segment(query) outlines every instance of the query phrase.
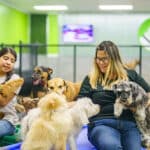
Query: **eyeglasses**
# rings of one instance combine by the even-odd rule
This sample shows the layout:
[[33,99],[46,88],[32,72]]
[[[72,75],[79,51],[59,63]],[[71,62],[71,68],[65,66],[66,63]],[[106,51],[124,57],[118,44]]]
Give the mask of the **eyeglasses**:
[[101,57],[103,58],[96,57],[96,61],[99,62],[107,63],[109,59],[108,55],[107,57]]

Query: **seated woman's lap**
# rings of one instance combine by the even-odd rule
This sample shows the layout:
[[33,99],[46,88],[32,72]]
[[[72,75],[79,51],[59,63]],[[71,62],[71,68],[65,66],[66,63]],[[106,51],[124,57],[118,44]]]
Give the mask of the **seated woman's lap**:
[[120,150],[141,150],[141,140],[139,131],[137,128],[135,123],[130,121],[121,121],[115,120],[106,119],[99,121],[93,128],[89,130],[88,135],[88,137],[90,141],[97,149],[98,150]]

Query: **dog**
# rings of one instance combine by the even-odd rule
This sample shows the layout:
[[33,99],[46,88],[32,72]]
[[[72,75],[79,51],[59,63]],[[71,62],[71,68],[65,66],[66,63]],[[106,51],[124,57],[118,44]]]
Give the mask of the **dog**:
[[[51,110],[47,105],[49,104],[45,101],[50,101],[49,96],[45,96],[38,102],[43,104],[41,105],[40,103],[38,108],[35,108],[29,111],[28,113],[23,119],[21,123],[21,127],[22,139],[26,141],[26,136],[30,141],[30,137],[34,143],[34,139],[32,135],[35,131],[36,133],[36,138],[37,136],[40,144],[41,142],[39,136],[46,142],[44,144],[48,143],[52,140],[49,138],[50,141],[44,140],[44,137],[41,137],[38,132],[39,130],[39,125],[37,130],[36,125],[32,125],[40,123],[36,121],[37,117],[39,121],[39,118],[44,117],[42,121],[43,123],[47,117],[48,120],[52,120],[49,118],[53,118],[53,124],[55,124],[56,130],[58,130],[58,133],[62,133],[62,137],[66,137],[62,144],[59,143],[59,140],[57,144],[55,145],[66,145],[67,141],[68,142],[70,147],[70,150],[76,150],[76,147],[75,140],[77,136],[83,125],[87,124],[89,122],[88,119],[90,117],[97,114],[100,110],[100,109],[99,105],[92,103],[91,99],[89,98],[79,98],[72,107],[68,107],[68,103],[64,103],[63,107],[60,107],[54,110],[52,114],[50,116]],[[55,133],[54,139],[57,140],[55,136],[58,135]],[[48,122],[51,128],[51,121]],[[60,95],[59,96],[64,99],[66,97],[64,97]],[[30,143],[28,140],[28,145],[32,144]],[[54,143],[53,139],[51,143]],[[42,148],[44,149],[46,147],[42,147],[41,150]],[[60,130],[61,128],[63,132]],[[60,147],[58,146],[57,146],[55,147]]]
[[138,65],[140,64],[140,60],[136,59],[133,60],[124,64],[126,65],[124,66],[128,66],[126,67],[130,69],[135,69],[137,66]]
[[51,68],[47,67],[40,66],[36,66],[33,71],[32,78],[32,85],[33,83],[32,92],[32,97],[35,98],[44,96],[48,91],[48,87],[47,89],[48,84],[48,80],[51,79],[51,75],[53,72],[53,70]]
[[37,107],[37,105],[39,98],[43,96],[48,92],[47,83],[48,80],[51,79],[51,74],[53,73],[53,69],[49,68],[50,67],[36,66],[33,71],[32,77],[29,78],[25,77],[25,81],[18,95],[17,96],[17,102],[18,102],[16,106],[15,105],[16,110],[20,113],[27,113],[29,109],[31,109],[35,107]]
[[[75,140],[81,129],[83,125],[87,124],[89,122],[88,119],[90,117],[97,114],[100,110],[100,109],[99,105],[92,103],[91,99],[89,98],[79,98],[72,107],[68,107],[68,105],[64,105],[64,106],[58,109],[53,112],[53,115],[56,117],[52,120],[54,121],[58,118],[60,122],[64,122],[66,118],[67,119],[69,123],[64,128],[64,124],[60,123],[58,126],[60,125],[59,129],[60,128],[63,129],[64,136],[66,140],[63,142],[66,142],[62,145],[66,145],[67,141],[69,143],[70,149],[71,150],[76,150],[76,147]],[[32,125],[36,120],[41,114],[41,109],[44,109],[42,108],[34,108],[28,112],[27,116],[24,117],[21,124],[21,129],[22,137],[24,140],[26,136],[28,132],[28,131],[32,130]],[[45,105],[48,105],[46,104],[45,103],[45,98],[44,96],[40,102],[41,102]],[[49,114],[50,111],[48,107],[44,112],[44,115],[46,115],[47,110]],[[61,96],[61,98],[65,98],[63,97]],[[64,130],[68,129],[67,130],[67,131]],[[54,139],[56,138],[54,137],[53,137]],[[57,149],[55,150],[60,150],[58,149]],[[51,140],[50,138],[49,140]],[[48,116],[49,118],[49,115]]]
[[0,84],[0,95],[5,98],[7,98],[15,96],[17,91],[19,88],[20,87],[23,85],[24,81],[24,79],[23,78],[19,78],[17,79],[13,79],[8,81],[3,84]]
[[121,81],[120,83],[114,84],[112,88],[115,93],[117,98],[115,103],[114,106],[114,115],[117,117],[119,117],[124,109],[130,109],[133,113],[138,127],[142,134],[142,145],[146,147],[149,150],[150,150],[150,99],[147,94],[142,87],[135,83],[130,81]]
[[69,135],[68,139],[68,143],[70,147],[70,150],[77,150],[76,143],[76,139],[80,131],[83,126],[88,124],[89,122],[89,120],[88,119],[93,116],[100,112],[100,106],[96,104],[93,103],[91,99],[87,97],[82,97],[84,98],[78,98],[74,105],[70,108],[69,108],[68,112],[72,117],[73,122],[73,126],[70,128],[72,129]]
[[[36,108],[32,110],[31,111],[35,110],[35,114],[28,112],[35,118],[32,120],[33,117],[28,117],[24,118],[22,124],[21,131],[23,133],[25,133],[24,137],[24,141],[21,147],[22,150],[53,150],[51,149],[58,150],[66,150],[66,145],[67,135],[68,135],[70,131],[72,126],[72,122],[71,115],[70,115],[65,111],[63,111],[63,108],[66,108],[67,104],[66,99],[60,95],[56,93],[52,92],[53,93],[48,94],[41,98],[38,104],[38,108]],[[30,122],[30,127],[27,133],[22,130],[26,129],[27,125],[23,124],[23,123],[27,123],[28,124]],[[33,121],[29,121],[30,120],[31,120]]]
[[78,82],[74,83],[70,81],[67,81],[61,78],[52,78],[52,79],[48,81],[48,88],[50,92],[55,91],[57,93],[62,94],[60,95],[65,95],[68,102],[69,101],[74,101],[78,94],[80,90],[81,84],[81,82]]
[[39,101],[39,98],[33,98],[29,97],[17,96],[17,101],[16,110],[20,113],[24,112],[25,114],[31,109],[36,108]]
[[49,67],[40,66],[36,66],[33,70],[33,73],[29,74],[31,75],[27,77],[24,77],[25,82],[24,83],[20,91],[19,95],[25,97],[29,97],[34,98],[41,97],[47,93],[47,82],[50,78],[51,80],[51,76],[53,72],[53,71],[54,70]]

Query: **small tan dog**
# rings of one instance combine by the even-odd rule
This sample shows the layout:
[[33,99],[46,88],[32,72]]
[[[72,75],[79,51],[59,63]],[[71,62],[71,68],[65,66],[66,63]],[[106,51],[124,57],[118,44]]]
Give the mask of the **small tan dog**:
[[137,66],[138,64],[139,66],[140,62],[138,59],[135,59],[131,61],[124,64],[130,69],[135,69]]
[[38,117],[32,121],[29,131],[28,131],[24,141],[22,145],[21,150],[66,150],[66,146],[67,136],[68,135],[70,131],[72,126],[72,122],[71,115],[66,112],[68,111],[63,111],[63,109],[67,107],[67,104],[65,98],[56,93],[52,92],[53,93],[48,94],[41,98],[39,103],[38,104],[39,108],[35,108],[35,109],[39,109],[39,116],[35,116]]
[[65,95],[67,100],[67,101],[71,101],[75,100],[75,99],[77,96],[79,92],[81,86],[81,82],[78,82],[74,83],[70,81],[67,81],[61,78],[54,78],[48,81],[48,87],[50,92],[53,91],[60,94],[61,95]]
[[17,98],[17,102],[18,102],[15,107],[17,111],[21,113],[25,113],[26,114],[29,110],[37,107],[37,103],[39,102],[39,98],[35,98],[27,97],[19,96],[18,94]]

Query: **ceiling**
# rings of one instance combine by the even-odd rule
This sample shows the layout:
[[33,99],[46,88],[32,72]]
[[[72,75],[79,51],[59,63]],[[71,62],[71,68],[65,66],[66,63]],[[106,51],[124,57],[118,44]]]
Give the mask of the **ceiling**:
[[[0,3],[16,9],[26,13],[34,13],[38,14],[47,13],[102,13],[105,11],[101,11],[98,9],[98,5],[103,4],[132,4],[134,8],[131,12],[136,13],[134,12],[145,13],[150,13],[150,0],[0,0]],[[68,10],[64,12],[61,11],[57,12],[51,11],[43,12],[35,10],[33,8],[34,5],[66,5],[68,6]]]

